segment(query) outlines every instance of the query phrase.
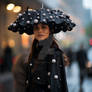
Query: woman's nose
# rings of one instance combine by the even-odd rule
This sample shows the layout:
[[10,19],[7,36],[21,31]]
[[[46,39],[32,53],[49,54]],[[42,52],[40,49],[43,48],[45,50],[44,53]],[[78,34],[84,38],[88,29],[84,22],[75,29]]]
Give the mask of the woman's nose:
[[42,30],[43,29],[39,28],[38,32],[42,32]]

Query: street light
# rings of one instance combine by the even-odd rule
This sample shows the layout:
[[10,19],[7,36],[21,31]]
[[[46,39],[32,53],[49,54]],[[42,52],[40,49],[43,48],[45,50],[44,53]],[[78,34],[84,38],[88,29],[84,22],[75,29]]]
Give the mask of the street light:
[[21,6],[16,6],[13,8],[13,12],[18,13],[22,10]]
[[22,36],[21,34],[22,40],[22,45],[24,48],[28,48],[29,46],[29,34],[28,36],[25,32]]
[[11,40],[8,40],[8,43],[10,47],[14,47],[15,45],[15,41],[13,39],[9,39]]
[[14,10],[12,9],[16,6],[12,3],[11,3],[9,4],[8,4],[6,8],[8,9],[6,10],[11,10],[9,11]]

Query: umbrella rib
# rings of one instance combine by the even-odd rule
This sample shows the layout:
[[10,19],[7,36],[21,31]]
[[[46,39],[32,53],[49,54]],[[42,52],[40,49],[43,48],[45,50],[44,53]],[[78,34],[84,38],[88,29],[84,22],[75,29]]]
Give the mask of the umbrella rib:
[[44,7],[43,2],[42,4],[42,10]]

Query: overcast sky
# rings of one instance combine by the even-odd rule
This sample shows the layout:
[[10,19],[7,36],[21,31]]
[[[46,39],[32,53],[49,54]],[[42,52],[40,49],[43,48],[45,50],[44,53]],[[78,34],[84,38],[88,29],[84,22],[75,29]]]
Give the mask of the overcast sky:
[[83,0],[83,4],[85,8],[89,8],[92,9],[92,0]]
[[92,17],[92,0],[83,0],[83,4],[85,8],[91,9],[91,19]]
[[[83,6],[88,9],[91,9],[91,16],[92,14],[92,0],[83,0]],[[53,3],[52,0],[40,0],[43,1],[53,8],[57,7],[58,3],[57,0],[53,0]],[[58,1],[59,1],[60,0],[58,0]],[[63,1],[64,0],[62,0],[62,1]],[[48,4],[48,2],[49,2],[49,3]]]

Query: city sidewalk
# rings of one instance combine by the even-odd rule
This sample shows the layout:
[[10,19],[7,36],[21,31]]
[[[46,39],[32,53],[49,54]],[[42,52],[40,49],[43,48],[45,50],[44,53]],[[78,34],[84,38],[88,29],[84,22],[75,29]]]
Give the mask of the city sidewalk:
[[0,74],[0,92],[13,92],[13,86],[14,88],[13,83],[13,78],[12,73],[8,72],[6,73]]
[[[80,81],[79,74],[79,68],[77,62],[74,62],[72,65],[70,70],[69,71],[67,67],[66,71],[67,69],[67,80],[69,92],[79,92],[80,85],[79,82],[80,82],[79,79]],[[83,83],[83,87],[82,85],[83,89],[83,92],[92,92],[92,78],[90,78],[86,77]]]

